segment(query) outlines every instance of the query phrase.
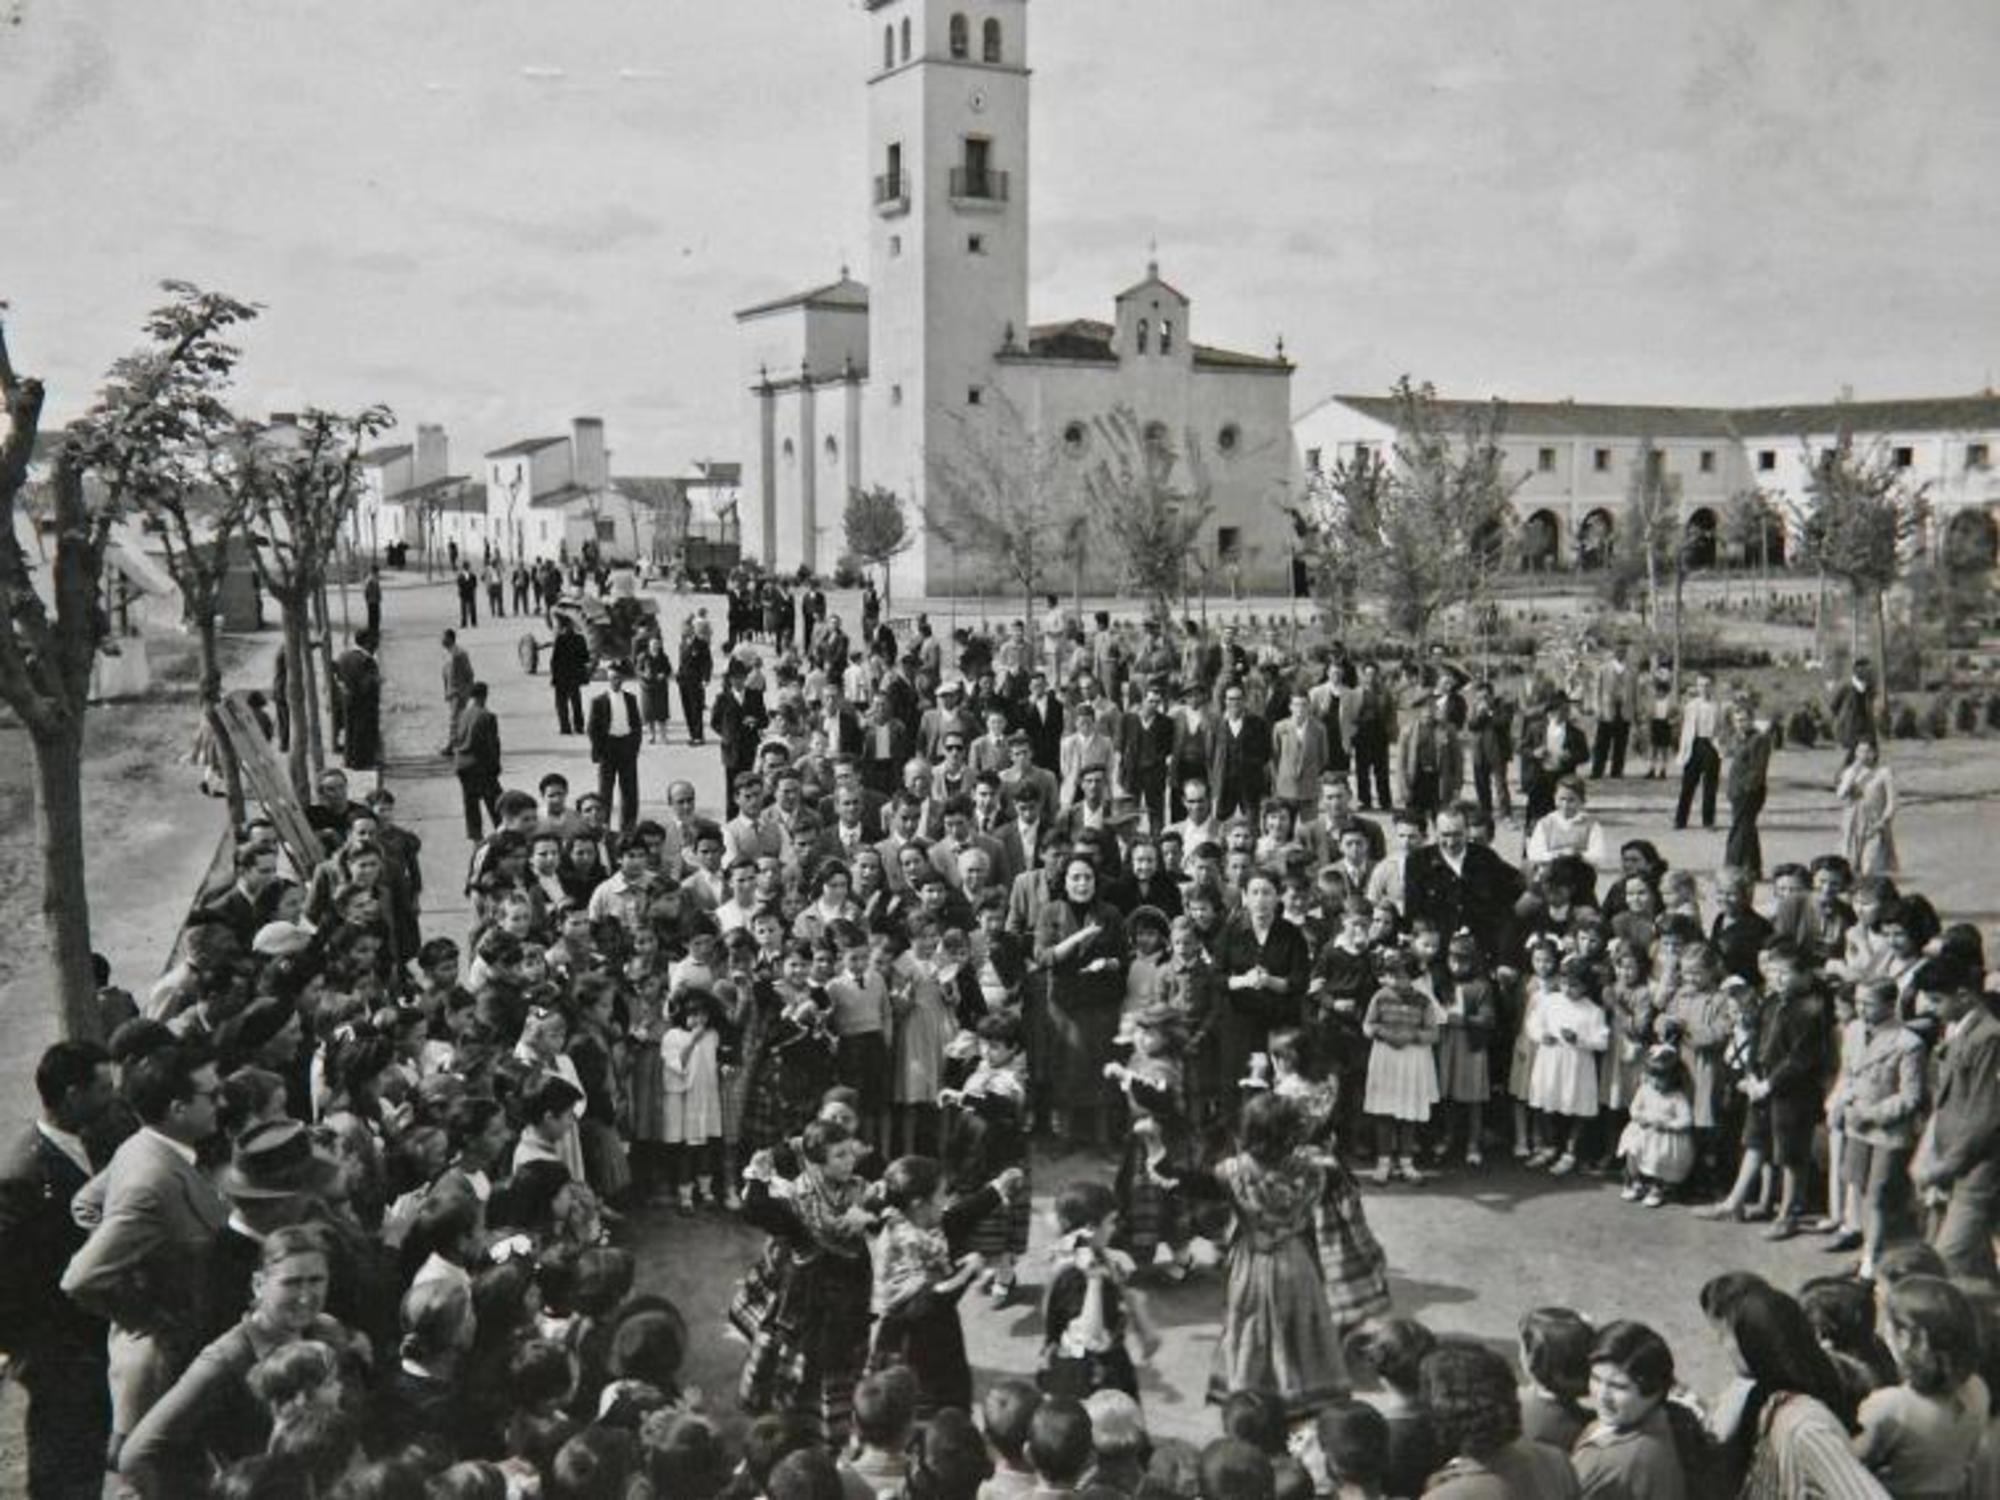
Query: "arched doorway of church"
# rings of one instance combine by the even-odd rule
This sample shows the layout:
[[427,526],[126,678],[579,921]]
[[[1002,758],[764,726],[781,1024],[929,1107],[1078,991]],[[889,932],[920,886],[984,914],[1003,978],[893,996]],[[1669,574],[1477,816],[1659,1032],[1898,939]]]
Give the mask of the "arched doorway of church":
[[1599,569],[1609,565],[1612,559],[1614,543],[1614,519],[1608,510],[1597,507],[1583,517],[1578,529],[1577,561],[1579,567],[1586,570]]
[[1710,569],[1716,565],[1718,519],[1713,509],[1702,507],[1691,513],[1686,522],[1684,540],[1685,565],[1689,570]]
[[1560,564],[1560,525],[1554,513],[1545,509],[1531,513],[1521,528],[1519,550],[1523,568],[1530,572],[1554,571]]

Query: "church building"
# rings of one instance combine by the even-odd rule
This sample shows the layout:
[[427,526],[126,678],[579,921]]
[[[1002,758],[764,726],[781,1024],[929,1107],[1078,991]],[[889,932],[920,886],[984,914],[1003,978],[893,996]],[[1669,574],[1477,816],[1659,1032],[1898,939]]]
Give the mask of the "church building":
[[[744,555],[777,571],[830,571],[842,553],[846,497],[856,487],[886,486],[903,500],[915,543],[891,569],[897,595],[1011,591],[986,559],[960,554],[921,524],[936,458],[977,443],[985,453],[1035,444],[1076,489],[1102,438],[1096,424],[1122,405],[1135,413],[1149,441],[1198,452],[1215,509],[1192,560],[1218,587],[1268,591],[1289,586],[1293,533],[1281,504],[1298,480],[1290,410],[1292,366],[1280,346],[1268,357],[1196,343],[1189,299],[1149,264],[1142,279],[1113,299],[1111,318],[1031,324],[1028,303],[1030,216],[1028,0],[865,0],[870,176],[865,184],[870,241],[867,285],[850,276],[737,313],[750,412],[741,511]],[[1118,561],[1102,544],[1087,548],[1084,587],[1103,592],[1122,583]],[[1075,577],[1068,563],[1043,586],[1064,591]]]

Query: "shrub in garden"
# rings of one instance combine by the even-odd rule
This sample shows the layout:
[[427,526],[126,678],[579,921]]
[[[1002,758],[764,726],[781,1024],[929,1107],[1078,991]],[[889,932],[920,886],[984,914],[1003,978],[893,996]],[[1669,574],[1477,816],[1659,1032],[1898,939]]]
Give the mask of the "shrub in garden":
[[1919,720],[1914,708],[1906,704],[1899,707],[1895,712],[1891,723],[1890,732],[1894,739],[1914,739],[1920,736]]
[[1996,690],[1987,697],[1985,710],[1987,727],[1996,730],[2000,730],[2000,690]]
[[1969,735],[1977,732],[1980,726],[1981,717],[1980,704],[1969,696],[1956,700],[1953,712],[1953,726],[1958,733]]
[[1785,725],[1787,737],[1801,748],[1810,749],[1818,742],[1818,726],[1816,718],[1810,707],[1803,705],[1793,710]]
[[1952,699],[1947,695],[1941,694],[1932,700],[1923,717],[1923,733],[1930,739],[1943,739],[1949,737],[1953,720]]

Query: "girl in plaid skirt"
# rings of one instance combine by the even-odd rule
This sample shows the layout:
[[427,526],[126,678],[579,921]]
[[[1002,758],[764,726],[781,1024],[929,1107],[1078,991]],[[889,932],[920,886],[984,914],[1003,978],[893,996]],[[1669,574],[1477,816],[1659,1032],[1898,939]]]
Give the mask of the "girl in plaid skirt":
[[983,1256],[990,1276],[986,1289],[996,1304],[1005,1303],[1015,1286],[1015,1259],[1028,1251],[1031,1209],[1027,1175],[1029,1156],[1026,1122],[1028,1095],[1023,1029],[1018,1017],[1001,1014],[986,1017],[975,1030],[981,1059],[960,1087],[941,1091],[940,1101],[950,1112],[948,1176],[955,1196],[967,1196],[1009,1169],[1021,1173],[1021,1188],[977,1221],[968,1234],[967,1247]]
[[1182,1057],[1188,1032],[1183,1014],[1173,1006],[1157,1002],[1128,1017],[1134,1051],[1130,1064],[1107,1063],[1104,1076],[1123,1093],[1132,1126],[1114,1188],[1118,1198],[1120,1233],[1114,1244],[1142,1268],[1150,1266],[1162,1244],[1170,1250],[1168,1279],[1182,1281],[1189,1271],[1187,1219],[1170,1187],[1193,1160],[1192,1133],[1188,1125]]

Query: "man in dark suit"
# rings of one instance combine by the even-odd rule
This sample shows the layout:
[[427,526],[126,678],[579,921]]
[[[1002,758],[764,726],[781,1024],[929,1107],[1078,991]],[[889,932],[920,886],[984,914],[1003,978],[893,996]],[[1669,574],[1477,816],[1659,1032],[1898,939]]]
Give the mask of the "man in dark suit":
[[498,800],[501,792],[501,742],[497,717],[488,707],[488,686],[482,682],[474,682],[469,691],[468,700],[454,727],[452,748],[454,769],[461,786],[467,837],[475,843],[483,837],[481,810],[499,826]]
[[248,953],[259,929],[268,921],[271,909],[267,897],[277,878],[277,850],[266,844],[245,842],[237,848],[235,855],[236,878],[229,888],[203,904],[203,910],[210,919],[228,927],[237,936],[242,950]]
[[444,658],[441,673],[442,688],[447,710],[447,736],[443,753],[449,755],[453,752],[452,738],[476,677],[469,653],[458,643],[456,630],[447,628],[442,633],[441,642]]
[[1489,965],[1505,951],[1515,904],[1525,888],[1521,873],[1490,847],[1470,843],[1464,808],[1453,804],[1437,812],[1434,842],[1410,852],[1405,869],[1405,905],[1408,918],[1429,918],[1447,938],[1462,928],[1472,933]]
[[207,1320],[202,1298],[214,1245],[227,1217],[225,1206],[197,1161],[197,1149],[216,1132],[219,1083],[215,1064],[196,1047],[169,1043],[126,1065],[122,1090],[142,1126],[120,1146],[102,1175],[100,1220],[61,1277],[61,1289],[81,1310],[109,1321],[109,1382],[112,1414],[111,1467],[124,1440],[198,1353],[197,1339]]
[[1833,692],[1830,705],[1835,741],[1842,747],[1845,761],[1852,761],[1856,744],[1864,740],[1873,742],[1878,738],[1872,701],[1873,689],[1870,664],[1866,660],[1856,659],[1848,682],[1842,684]]
[[2000,1220],[2000,1021],[1994,1015],[1976,964],[1943,956],[1927,964],[1918,984],[1935,997],[1944,1029],[1936,1073],[1936,1105],[1911,1168],[1917,1188],[1948,1193],[1947,1203],[1933,1233],[1933,1243],[1953,1275],[1993,1282],[1997,1273],[1992,1239]]
[[26,1396],[27,1493],[31,1500],[95,1500],[102,1494],[106,1445],[111,1428],[104,1325],[60,1292],[63,1271],[87,1238],[70,1213],[73,1198],[95,1170],[82,1139],[104,1116],[114,1100],[109,1055],[94,1043],[58,1042],[44,1053],[35,1072],[41,1117],[14,1140],[0,1160],[0,1349],[9,1354]]
[[1260,716],[1247,712],[1242,685],[1232,682],[1224,691],[1224,715],[1211,736],[1209,783],[1215,799],[1215,816],[1225,821],[1240,811],[1248,817],[1254,827],[1265,792],[1265,779],[1271,757],[1271,741],[1268,726]]
[[582,687],[589,681],[591,668],[588,644],[568,616],[558,615],[556,626],[556,637],[551,649],[549,665],[560,734],[568,735],[583,732],[585,717],[582,700]]
[[1117,765],[1119,791],[1136,800],[1147,813],[1149,828],[1156,833],[1166,825],[1166,788],[1176,735],[1174,722],[1165,714],[1163,689],[1159,683],[1147,684],[1138,713],[1122,717]]
[[1379,665],[1371,661],[1362,667],[1360,687],[1341,696],[1341,712],[1346,724],[1360,806],[1365,810],[1378,806],[1386,813],[1392,806],[1390,751],[1398,736],[1397,710],[1393,693],[1381,680]]
[[1062,702],[1050,691],[1048,675],[1045,669],[1038,667],[1031,672],[1029,697],[1020,710],[1018,726],[1028,734],[1035,766],[1053,774],[1060,770],[1060,749],[1064,728],[1064,712]]
[[736,783],[739,776],[755,769],[757,747],[765,718],[750,702],[745,691],[746,672],[740,662],[732,661],[725,672],[724,685],[711,710],[709,725],[716,735],[722,758],[727,817],[733,818],[737,811]]
[[339,710],[338,727],[341,732],[345,766],[349,770],[381,770],[382,740],[380,715],[382,675],[375,653],[378,645],[377,634],[365,628],[355,634],[352,645],[335,662]]
[[615,785],[619,799],[619,827],[629,834],[636,826],[639,814],[638,759],[644,731],[638,701],[629,686],[630,668],[624,661],[612,661],[607,670],[607,691],[591,700],[588,712],[588,734],[593,762],[598,766],[598,795],[608,815]]

